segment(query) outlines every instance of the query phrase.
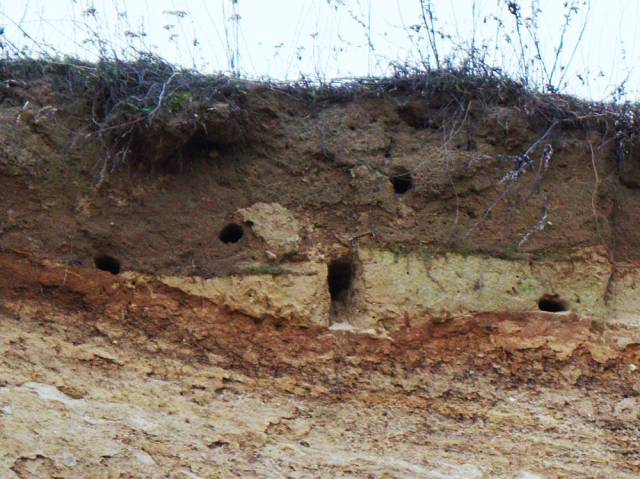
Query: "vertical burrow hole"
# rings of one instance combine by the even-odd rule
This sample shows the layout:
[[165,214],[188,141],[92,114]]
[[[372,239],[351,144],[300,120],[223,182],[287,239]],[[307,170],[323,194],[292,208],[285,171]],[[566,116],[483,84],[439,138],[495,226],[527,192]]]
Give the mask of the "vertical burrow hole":
[[409,171],[402,169],[398,169],[394,173],[390,178],[395,193],[401,195],[406,193],[413,188],[413,179]]
[[352,261],[348,258],[338,258],[329,263],[328,270],[328,287],[333,307],[339,304],[346,305],[351,287],[354,271],[354,266]]
[[540,311],[551,312],[563,312],[569,310],[566,302],[559,298],[558,294],[549,295],[551,294],[545,294],[540,298],[538,302],[538,306]]
[[112,256],[106,255],[99,255],[94,258],[94,263],[96,268],[103,271],[109,272],[114,275],[119,274],[121,268],[120,261]]
[[227,225],[220,231],[219,236],[220,241],[227,244],[239,242],[243,237],[244,233],[242,226],[235,223],[231,223]]

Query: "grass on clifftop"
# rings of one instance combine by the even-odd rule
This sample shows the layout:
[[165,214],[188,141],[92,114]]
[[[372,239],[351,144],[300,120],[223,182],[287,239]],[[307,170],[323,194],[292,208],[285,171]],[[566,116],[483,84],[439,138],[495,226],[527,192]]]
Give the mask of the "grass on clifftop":
[[631,146],[637,143],[638,106],[633,104],[595,103],[560,94],[537,92],[508,77],[500,70],[487,68],[480,71],[469,71],[462,69],[445,69],[424,71],[398,67],[392,76],[385,78],[356,78],[340,79],[321,84],[303,80],[295,82],[255,81],[221,75],[205,75],[195,71],[180,69],[153,55],[141,55],[135,61],[103,60],[96,63],[88,63],[70,59],[6,59],[0,61],[0,80],[4,97],[11,96],[12,85],[45,79],[51,83],[56,94],[85,99],[88,120],[86,129],[98,138],[105,150],[104,170],[113,169],[142,155],[135,154],[143,149],[151,165],[167,162],[177,150],[194,141],[229,143],[240,141],[243,135],[243,98],[251,91],[268,91],[297,98],[306,103],[313,113],[328,103],[354,101],[360,98],[380,97],[399,98],[410,97],[424,103],[428,109],[445,109],[452,115],[464,115],[473,101],[476,108],[500,105],[517,107],[528,116],[535,119],[543,134],[561,125],[594,128],[604,132],[617,142],[620,162],[626,161]]

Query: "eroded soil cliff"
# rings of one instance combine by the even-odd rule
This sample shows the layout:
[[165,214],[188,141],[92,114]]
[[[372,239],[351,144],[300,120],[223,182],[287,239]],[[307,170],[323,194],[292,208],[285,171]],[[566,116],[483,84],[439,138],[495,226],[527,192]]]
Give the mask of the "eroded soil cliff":
[[125,125],[108,123],[98,96],[70,88],[77,80],[65,67],[30,71],[2,69],[0,153],[0,472],[3,477],[636,477],[640,472],[639,432],[640,300],[638,296],[640,165],[630,133],[612,111],[563,97],[534,95],[507,84],[484,84],[446,75],[380,82],[360,88],[326,90],[217,80],[215,91],[176,94]]

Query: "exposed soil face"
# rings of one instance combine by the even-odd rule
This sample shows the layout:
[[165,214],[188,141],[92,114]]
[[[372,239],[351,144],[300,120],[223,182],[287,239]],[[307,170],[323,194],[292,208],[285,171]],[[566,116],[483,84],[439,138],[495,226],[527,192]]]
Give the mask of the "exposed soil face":
[[1,477],[601,477],[635,477],[640,473],[639,434],[640,301],[635,299],[640,248],[633,150],[621,166],[611,134],[596,123],[560,122],[531,112],[529,100],[497,95],[490,102],[474,96],[460,104],[453,96],[422,96],[402,91],[317,101],[279,89],[254,86],[211,99],[201,130],[188,128],[180,113],[160,115],[134,143],[125,164],[86,127],[90,115],[84,100],[66,95],[54,74],[32,82],[3,82],[0,121],[0,435]]
[[[28,102],[26,114],[21,105],[2,108],[2,188],[5,193],[1,247],[24,249],[26,231],[30,237],[29,251],[76,265],[90,266],[96,254],[109,254],[121,260],[124,269],[157,274],[196,274],[207,276],[228,274],[241,261],[265,258],[259,242],[249,233],[241,243],[219,243],[219,235],[237,211],[258,202],[277,203],[309,221],[301,252],[320,244],[327,252],[353,241],[403,251],[422,244],[438,249],[508,255],[523,252],[550,255],[579,245],[604,243],[627,258],[636,258],[616,237],[633,237],[633,191],[619,182],[615,167],[615,147],[598,133],[579,127],[556,127],[544,141],[552,148],[544,178],[538,179],[544,155],[542,147],[532,155],[532,172],[524,168],[516,183],[507,180],[519,166],[518,159],[544,133],[546,125],[536,125],[541,119],[528,117],[519,104],[477,105],[471,101],[460,119],[453,108],[402,95],[360,99],[311,107],[306,101],[275,91],[255,89],[243,95],[241,120],[228,116],[228,122],[240,122],[242,132],[221,145],[195,138],[181,151],[172,154],[173,166],[155,165],[153,171],[130,171],[126,166],[106,174],[105,184],[96,189],[104,153],[94,139],[77,133],[87,114],[76,104],[65,105],[42,79],[43,85],[10,93]],[[520,242],[540,221],[546,210],[549,218],[543,230]],[[147,151],[140,148],[130,162],[141,164]],[[150,130],[150,142],[167,141],[160,133]]]

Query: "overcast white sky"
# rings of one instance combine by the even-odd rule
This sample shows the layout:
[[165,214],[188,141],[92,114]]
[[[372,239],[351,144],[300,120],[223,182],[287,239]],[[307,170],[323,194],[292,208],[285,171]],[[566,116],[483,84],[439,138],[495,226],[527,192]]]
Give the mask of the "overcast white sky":
[[[246,76],[293,80],[301,76],[327,78],[388,74],[390,62],[417,61],[426,44],[424,38],[418,39],[409,27],[420,22],[418,0],[236,0],[23,0],[0,0],[0,25],[4,27],[6,39],[21,46],[29,46],[36,54],[40,47],[87,58],[95,58],[97,46],[89,41],[96,35],[117,48],[131,44],[153,50],[172,62],[209,72],[230,70],[230,52],[239,52],[238,70]],[[561,63],[567,63],[586,17],[587,21],[583,38],[565,77],[568,92],[593,99],[607,99],[615,87],[627,77],[628,99],[639,99],[640,77],[638,70],[640,39],[640,0],[579,0],[580,8],[564,41],[565,46]],[[438,29],[451,35],[454,43],[468,45],[474,33],[478,43],[485,39],[489,46],[487,60],[516,74],[521,71],[518,66],[518,44],[515,37],[513,16],[509,13],[506,0],[432,0]],[[542,54],[550,71],[566,10],[562,0],[520,0],[523,18],[530,14],[532,1],[543,11],[538,24]],[[441,55],[446,52],[451,42],[440,40]],[[145,33],[143,38],[132,37],[131,33]],[[503,21],[504,27],[498,31],[496,21]],[[511,44],[505,37],[511,33]],[[556,71],[556,80],[563,74]]]

